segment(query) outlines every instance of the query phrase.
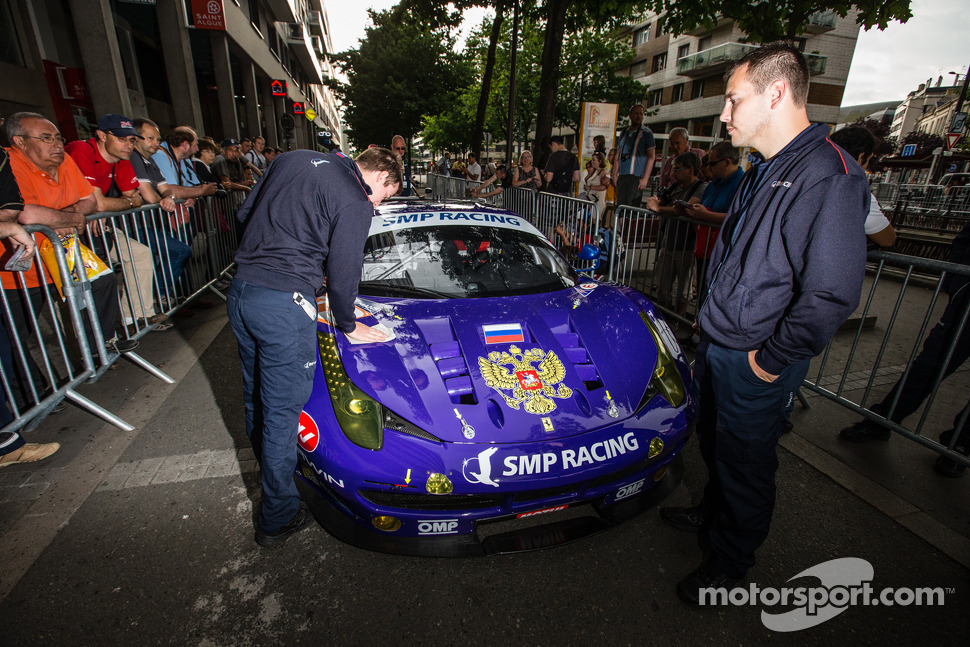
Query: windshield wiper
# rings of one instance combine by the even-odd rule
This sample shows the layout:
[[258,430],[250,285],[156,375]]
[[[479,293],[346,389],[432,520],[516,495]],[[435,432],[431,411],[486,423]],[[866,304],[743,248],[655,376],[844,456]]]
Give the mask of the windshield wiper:
[[410,285],[406,285],[390,283],[378,280],[361,281],[358,288],[363,289],[371,289],[383,291],[389,296],[400,295],[413,294],[437,298],[447,299],[458,298],[458,296],[453,294],[448,294],[427,288]]

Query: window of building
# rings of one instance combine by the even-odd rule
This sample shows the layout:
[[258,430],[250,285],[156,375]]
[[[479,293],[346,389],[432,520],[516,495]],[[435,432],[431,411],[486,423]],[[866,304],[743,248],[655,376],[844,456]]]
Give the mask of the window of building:
[[703,51],[711,47],[712,38],[711,36],[707,36],[702,38],[698,42],[698,52]]
[[647,60],[644,60],[636,62],[631,65],[630,72],[630,77],[639,77],[647,75]]
[[656,23],[656,28],[655,37],[659,38],[664,33],[663,26],[663,20],[658,20]]
[[691,99],[695,99],[703,97],[704,91],[704,79],[701,79],[693,81],[692,86],[691,95]]
[[689,43],[679,46],[677,56],[678,60],[688,55],[689,55],[690,46]]
[[262,25],[259,13],[259,3],[255,0],[249,0],[249,9],[251,24],[260,36],[262,37]]
[[634,47],[648,42],[649,38],[650,30],[650,25],[635,31],[634,34]]
[[672,90],[671,99],[671,103],[679,102],[682,101],[684,92],[684,83],[673,86]]
[[653,61],[652,70],[653,73],[664,70],[666,66],[666,62],[667,56],[666,51],[653,57]]
[[663,89],[657,89],[650,92],[648,99],[649,107],[653,107],[662,105],[662,99]]
[[8,63],[16,66],[25,67],[25,62],[22,47],[17,28],[12,13],[13,8],[10,3],[5,2],[0,9],[0,62]]

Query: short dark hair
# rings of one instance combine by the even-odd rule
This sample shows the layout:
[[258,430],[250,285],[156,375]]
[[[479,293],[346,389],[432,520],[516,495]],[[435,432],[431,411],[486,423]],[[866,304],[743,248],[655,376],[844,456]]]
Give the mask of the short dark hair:
[[243,137],[240,141],[240,143],[245,142],[253,143],[252,142],[252,140],[248,137]]
[[685,168],[692,168],[695,176],[700,174],[700,158],[694,153],[690,152],[686,152],[675,157],[673,161],[674,164],[678,164]]
[[738,164],[740,159],[739,153],[738,149],[733,146],[730,141],[721,141],[714,145],[710,150],[710,152],[716,152],[719,159],[729,159],[732,164]]
[[863,161],[872,155],[875,148],[875,139],[872,133],[864,127],[860,126],[850,126],[841,129],[830,135],[831,141],[847,151],[854,159],[859,160],[860,155],[864,155]]
[[207,138],[199,138],[198,143],[199,153],[207,150],[217,154],[218,148],[214,142]]
[[560,145],[564,145],[564,141],[563,137],[559,135],[555,135],[555,136],[550,137],[549,142],[552,143],[556,143]]
[[388,172],[388,176],[384,184],[386,187],[394,184],[403,185],[403,174],[401,165],[398,161],[396,156],[389,150],[377,146],[367,149],[358,156],[355,160],[362,170],[369,171]]
[[154,121],[146,118],[135,118],[132,123],[135,130],[141,133],[142,128],[146,125],[159,129],[157,125]]
[[171,148],[177,148],[186,142],[191,143],[197,139],[196,133],[191,129],[185,126],[175,127],[175,129],[166,135],[165,139]]
[[749,53],[736,62],[730,70],[728,77],[745,67],[747,78],[759,93],[764,92],[768,85],[777,80],[784,80],[790,89],[794,103],[798,106],[805,106],[808,98],[810,73],[805,58],[799,50],[787,43],[772,43],[763,46]]

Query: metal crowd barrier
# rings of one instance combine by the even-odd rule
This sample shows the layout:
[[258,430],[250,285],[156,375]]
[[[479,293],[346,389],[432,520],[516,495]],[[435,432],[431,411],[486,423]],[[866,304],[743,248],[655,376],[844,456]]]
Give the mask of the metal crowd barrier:
[[[80,242],[97,255],[111,271],[112,294],[105,292],[107,284],[89,281],[84,271],[70,274],[61,239],[46,227],[27,227],[28,231],[42,233],[50,239],[62,280],[65,306],[69,321],[55,304],[61,299],[54,286],[5,290],[2,302],[4,332],[0,333],[2,356],[0,379],[7,404],[0,412],[1,422],[8,407],[13,419],[1,426],[12,431],[38,423],[66,398],[125,431],[133,427],[74,391],[78,383],[95,381],[122,356],[169,384],[174,380],[135,352],[120,353],[105,344],[94,294],[118,307],[118,337],[137,341],[157,325],[154,315],[174,313],[207,290],[224,300],[240,233],[235,216],[239,198],[230,194],[219,198],[201,198],[191,208],[181,201],[171,214],[154,205],[123,211],[89,215],[87,231],[74,239],[74,259],[81,259]],[[54,278],[38,257],[34,258],[45,281]]]
[[938,185],[899,185],[895,205],[891,218],[894,227],[912,230],[919,232],[948,235],[958,233],[970,218],[970,186],[954,187],[945,193],[945,187]]
[[[75,390],[81,384],[94,379],[97,372],[93,354],[94,349],[103,363],[113,362],[119,355],[115,352],[109,353],[104,344],[88,278],[84,270],[73,275],[68,268],[65,250],[58,236],[48,226],[25,226],[26,231],[40,233],[50,241],[62,286],[63,302],[53,282],[53,276],[37,253],[33,258],[33,267],[26,272],[4,272],[9,276],[15,275],[16,289],[3,289],[0,340],[0,383],[4,402],[0,402],[0,421],[3,432],[34,427],[66,399],[123,430],[130,431],[133,427]],[[26,288],[25,278],[40,272],[40,287]],[[80,258],[78,239],[73,237],[74,259]],[[90,342],[85,330],[86,324],[92,332]]]
[[149,321],[156,314],[173,314],[205,291],[210,291],[225,300],[223,292],[238,244],[239,231],[235,217],[239,199],[230,195],[197,199],[191,208],[183,201],[179,201],[174,212],[165,212],[157,204],[126,211],[98,213],[88,217],[89,225],[86,243],[102,257],[110,258],[118,276],[119,290],[119,305],[124,316],[128,339],[140,338],[154,327]]
[[[970,374],[956,365],[948,367],[951,361],[965,359],[970,309],[970,284],[948,298],[943,289],[946,276],[970,277],[970,266],[932,260],[873,250],[867,258],[877,266],[861,315],[852,329],[853,337],[847,352],[845,340],[837,336],[813,366],[803,386],[904,436],[964,465],[970,466],[970,458],[954,451],[955,436],[946,446],[923,434],[928,420],[932,415],[940,428],[934,427],[933,433],[950,427],[950,418],[962,410],[970,393]],[[898,423],[892,420],[901,401],[900,393],[887,397],[897,382],[904,383],[913,374],[913,387],[926,389],[925,398],[918,408]],[[946,324],[936,332],[951,331],[943,343],[934,343],[934,359],[927,370],[926,358],[917,363],[929,331],[940,325],[941,316],[947,307]],[[886,270],[889,264],[906,269],[901,281],[889,276]],[[889,401],[883,414],[871,410],[885,396]],[[968,407],[957,422],[970,435],[967,419]],[[930,288],[923,287],[925,281],[913,281],[917,275],[934,277]],[[956,399],[939,398],[941,387],[946,387]],[[873,322],[876,312],[886,321]],[[922,408],[922,413],[907,424],[905,419],[917,415]],[[874,323],[884,324],[883,332],[876,329]],[[884,312],[890,303],[888,318]]]
[[599,229],[600,216],[597,203],[583,199],[540,192],[534,224],[568,259],[574,260],[582,246],[589,243],[595,244]]
[[[607,277],[611,280],[637,289],[647,294],[668,317],[690,325],[696,316],[708,262],[719,230],[686,218],[665,216],[649,210],[620,205],[615,214]],[[696,244],[699,236],[702,243]]]
[[537,210],[538,200],[538,193],[536,191],[522,187],[512,187],[504,190],[500,195],[502,206],[506,209],[531,222],[535,222],[535,215]]
[[467,181],[466,179],[457,177],[443,176],[435,174],[429,174],[429,186],[432,190],[432,198],[437,200],[452,199],[466,199],[468,196],[468,191],[480,183]]

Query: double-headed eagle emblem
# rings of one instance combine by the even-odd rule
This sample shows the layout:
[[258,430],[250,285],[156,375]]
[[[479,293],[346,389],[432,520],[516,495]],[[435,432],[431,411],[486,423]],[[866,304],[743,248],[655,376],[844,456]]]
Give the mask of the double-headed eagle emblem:
[[[552,398],[564,399],[572,396],[572,389],[561,383],[565,375],[565,367],[553,351],[545,352],[537,348],[522,351],[514,344],[507,352],[492,351],[487,358],[480,357],[478,361],[486,385],[497,390],[511,408],[517,410],[522,403],[526,412],[538,415],[545,415],[557,408]],[[511,397],[502,391],[512,390]],[[538,369],[532,367],[535,362],[539,362]],[[501,365],[513,365],[511,370]]]

